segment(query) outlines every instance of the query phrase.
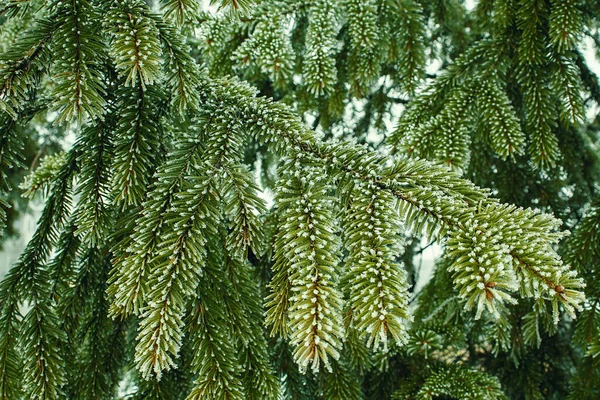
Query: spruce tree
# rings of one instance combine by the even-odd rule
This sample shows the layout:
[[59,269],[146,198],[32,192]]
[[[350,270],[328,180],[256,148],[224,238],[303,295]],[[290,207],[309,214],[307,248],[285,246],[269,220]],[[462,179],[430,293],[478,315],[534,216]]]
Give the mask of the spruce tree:
[[[457,0],[212,0],[209,7],[196,0],[2,0],[0,7],[0,220],[8,236],[28,198],[44,199],[36,230],[23,253],[0,283],[0,399],[566,399],[600,399],[600,113],[600,85],[582,50],[584,40],[600,51],[600,3],[592,0],[479,0],[473,5]],[[442,251],[424,288],[419,259],[432,243]],[[60,149],[63,137],[75,140]]]

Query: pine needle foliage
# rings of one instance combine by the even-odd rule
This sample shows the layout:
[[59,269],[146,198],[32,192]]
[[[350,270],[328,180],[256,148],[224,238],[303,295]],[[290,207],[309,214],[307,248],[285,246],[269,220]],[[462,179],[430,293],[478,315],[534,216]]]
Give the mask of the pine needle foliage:
[[[0,399],[416,399],[597,398],[600,385],[600,283],[599,122],[590,118],[600,103],[600,85],[582,53],[583,37],[599,46],[600,8],[591,1],[480,1],[470,10],[461,1],[381,0],[262,0],[195,1],[6,0],[0,5],[0,226],[14,222],[12,193],[45,202],[35,232],[17,262],[0,282]],[[430,280],[424,279],[418,261],[427,240],[442,251]],[[51,152],[44,136],[73,138],[62,152]],[[38,131],[38,147],[28,148],[31,131]],[[29,166],[32,174],[19,185],[14,183]]]

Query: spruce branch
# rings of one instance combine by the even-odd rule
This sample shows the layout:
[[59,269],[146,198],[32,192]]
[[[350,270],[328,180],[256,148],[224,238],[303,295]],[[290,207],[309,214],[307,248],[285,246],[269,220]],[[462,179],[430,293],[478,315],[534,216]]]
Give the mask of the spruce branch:
[[[21,330],[21,347],[25,349],[23,356],[24,362],[24,387],[29,398],[38,400],[47,399],[60,399],[63,395],[62,387],[66,382],[65,378],[64,361],[59,352],[60,342],[64,340],[63,333],[58,326],[58,322],[56,317],[43,299],[34,297],[32,307],[23,319]],[[43,283],[43,277],[37,275],[35,279],[39,288]]]
[[[255,294],[259,291],[255,280],[251,279],[252,269],[246,260],[229,251],[226,245],[227,233],[225,227],[221,226],[217,237],[210,241],[208,259],[203,280],[198,290],[200,295],[197,306],[203,305],[204,323],[211,324],[215,321],[221,321],[213,327],[220,326],[218,334],[226,337],[232,349],[219,349],[220,357],[226,357],[228,363],[232,364],[230,372],[236,377],[227,377],[227,371],[220,370],[214,371],[212,384],[205,376],[198,376],[198,386],[204,386],[204,391],[219,391],[214,382],[222,379],[231,386],[224,391],[237,392],[240,380],[245,398],[254,399],[272,399],[277,397],[278,389],[274,373],[269,364],[267,344],[263,335],[261,319],[262,309],[260,299]],[[211,368],[210,360],[198,357],[204,353],[198,352],[192,362],[203,368]],[[211,300],[206,298],[206,293],[219,293]],[[192,338],[197,343],[202,343],[203,336]],[[196,325],[192,322],[191,329],[196,329]],[[191,314],[190,318],[195,319],[197,315]],[[233,368],[236,363],[239,368]],[[224,325],[227,329],[223,330]]]
[[178,193],[171,209],[166,212],[165,224],[173,229],[166,233],[158,245],[158,249],[151,274],[148,281],[149,291],[144,299],[147,305],[142,310],[135,359],[138,368],[145,379],[155,375],[159,380],[163,371],[175,367],[175,361],[182,343],[186,297],[195,292],[206,258],[206,243],[213,228],[209,222],[219,217],[215,205],[213,181],[206,176],[194,176],[182,192]]
[[535,163],[543,167],[551,166],[555,164],[560,155],[560,151],[558,147],[558,141],[552,129],[556,124],[553,111],[554,109],[546,80],[537,67],[527,64],[521,66],[517,78],[523,90],[525,117],[525,122],[526,128],[530,136],[529,151]]
[[333,57],[333,48],[335,44],[335,38],[337,31],[335,9],[332,2],[328,0],[317,0],[309,4],[308,11],[310,20],[306,35],[306,54],[304,58],[303,71],[304,84],[309,92],[316,96],[323,96],[331,92],[336,81],[336,72],[335,61]]
[[230,251],[234,253],[239,253],[246,258],[248,249],[251,249],[255,255],[262,255],[264,247],[264,235],[260,227],[261,223],[259,216],[264,214],[266,210],[265,202],[262,198],[258,197],[259,189],[254,181],[254,178],[246,168],[238,166],[227,166],[224,168],[227,181],[224,186],[223,191],[226,195],[225,209],[224,210],[225,214],[230,216],[230,233],[227,238],[226,242]]
[[188,19],[193,20],[196,16],[200,7],[199,3],[195,0],[161,0],[161,5],[163,9],[164,15],[167,18],[175,20],[178,25],[182,25]]
[[174,156],[163,165],[158,172],[158,181],[153,191],[148,195],[148,199],[144,202],[141,216],[134,231],[135,240],[125,242],[129,245],[121,256],[115,259],[114,266],[109,279],[110,284],[107,293],[112,299],[110,314],[114,317],[120,316],[124,318],[132,314],[138,314],[142,307],[147,291],[149,269],[158,248],[159,241],[165,227],[165,214],[172,208],[175,198],[192,167],[200,162],[198,153],[202,146],[202,142],[193,136],[188,136],[177,142],[175,148]]
[[582,27],[581,13],[578,2],[574,0],[568,0],[564,1],[552,1],[549,19],[549,31],[551,43],[556,47],[561,54],[575,49],[581,33]]
[[542,64],[544,59],[544,44],[543,25],[544,21],[547,17],[548,12],[546,2],[538,0],[519,0],[517,7],[516,18],[518,27],[521,31],[521,35],[518,48],[520,60],[524,63],[529,64]]
[[357,380],[354,379],[351,368],[341,362],[333,361],[332,364],[332,372],[323,376],[323,394],[325,398],[335,400],[359,400],[363,398],[363,394]]
[[96,64],[100,63],[102,58],[103,46],[96,32],[99,25],[96,21],[100,20],[91,2],[86,0],[54,1],[49,5],[50,9],[57,17],[55,23],[57,28],[53,35],[53,57],[56,57],[54,76],[56,84],[53,90],[54,103],[53,107],[59,114],[56,123],[76,121],[79,126],[88,118],[94,119],[100,117],[104,113],[105,91],[104,78]]
[[116,123],[114,154],[112,163],[111,190],[114,201],[121,203],[124,207],[131,205],[135,206],[140,205],[145,196],[145,192],[149,184],[149,180],[162,158],[156,156],[159,152],[159,143],[162,136],[162,131],[160,123],[161,113],[160,107],[156,103],[162,101],[162,93],[152,87],[144,87],[141,82],[137,82],[134,88],[123,88],[118,94],[117,107],[120,111],[120,117]]
[[87,149],[78,157],[78,162],[81,166],[78,185],[76,193],[79,197],[77,209],[75,216],[77,226],[76,235],[81,235],[81,240],[94,246],[103,242],[109,229],[111,209],[109,196],[110,168],[110,160],[113,155],[113,147],[111,135],[112,125],[107,121],[102,121],[83,130],[75,146]]
[[293,69],[293,64],[295,57],[289,37],[285,33],[285,25],[286,20],[279,18],[273,19],[265,17],[257,21],[250,37],[240,45],[233,56],[239,60],[242,65],[251,63],[256,64],[265,75],[278,86],[285,87],[292,75]]
[[562,55],[557,55],[553,66],[554,72],[550,84],[552,89],[558,96],[560,100],[559,106],[560,116],[560,121],[564,124],[569,124],[578,125],[584,118],[584,106],[582,96],[581,80],[578,73],[577,68],[573,62],[573,57],[569,57]]
[[499,109],[503,111],[503,115],[499,118],[503,123],[497,120],[490,127],[490,136],[494,138],[493,145],[505,154],[507,145],[500,138],[505,138],[508,127],[514,136],[519,136],[515,125],[509,101],[501,91],[494,91],[503,98],[493,107],[489,103],[496,102],[496,98],[486,97],[480,82],[485,82],[491,79],[498,81],[498,69],[503,70],[503,58],[504,46],[497,40],[490,39],[479,41],[460,57],[431,83],[421,95],[416,97],[400,118],[397,128],[386,141],[394,146],[395,152],[399,149],[422,158],[443,162],[457,169],[464,169],[469,163],[469,145],[472,140],[470,130],[473,120],[470,104],[480,99],[484,110],[488,109],[488,119],[499,119],[489,108]]
[[19,333],[19,323],[22,317],[18,305],[18,301],[12,289],[16,286],[16,275],[9,278],[5,278],[0,286],[0,304],[2,304],[0,311],[0,399],[5,400],[16,398],[22,394],[21,384],[19,379],[22,368],[22,363],[21,356],[18,351],[20,331]]
[[[331,371],[329,358],[338,359],[340,354],[342,334],[341,318],[342,300],[337,284],[339,278],[338,261],[339,241],[333,234],[333,224],[328,220],[333,212],[332,203],[327,197],[327,187],[323,182],[319,182],[319,171],[305,168],[303,176],[284,175],[281,189],[278,193],[277,201],[281,226],[280,233],[275,242],[274,260],[283,263],[282,268],[287,269],[290,286],[289,308],[287,312],[290,317],[291,344],[295,346],[294,359],[303,371],[310,367],[314,371],[318,371],[321,365]],[[289,160],[286,169],[299,169],[302,165],[300,160]],[[280,290],[272,281],[271,285],[276,292]]]
[[583,272],[593,268],[594,262],[600,254],[600,240],[598,227],[600,226],[600,199],[595,199],[589,206],[584,216],[576,226],[571,236],[566,240],[563,257],[565,262],[573,264],[579,270]]
[[[266,325],[271,327],[270,334],[272,336],[278,335],[283,338],[287,339],[290,333],[290,327],[288,310],[290,309],[292,292],[291,291],[291,271],[285,258],[278,257],[273,259],[273,267],[272,265],[273,274],[269,286],[270,292],[267,297],[265,303],[266,312],[265,313],[265,319]],[[277,230],[273,238],[281,237],[281,235]],[[282,226],[278,222],[277,226]],[[273,248],[275,243],[272,243]]]
[[270,354],[267,342],[264,335],[262,297],[258,297],[255,293],[262,293],[255,284],[256,281],[252,279],[256,272],[246,263],[239,265],[231,263],[232,268],[230,274],[234,286],[240,294],[241,303],[245,305],[245,313],[250,325],[250,331],[247,342],[241,345],[242,349],[241,361],[243,369],[242,382],[246,391],[246,397],[252,400],[269,399],[276,398],[280,393],[279,383],[270,362]]
[[52,284],[49,297],[54,300],[58,298],[60,293],[69,285],[69,281],[73,274],[76,264],[76,260],[81,245],[81,241],[75,233],[77,227],[73,220],[73,215],[71,219],[63,229],[58,240],[56,247],[56,254],[48,264],[48,268],[50,271],[50,277]]
[[138,80],[144,89],[161,78],[161,49],[158,30],[153,20],[147,16],[147,4],[138,0],[129,0],[111,5],[105,17],[105,28],[115,36],[111,44],[110,51],[115,61],[115,65],[121,76],[125,78],[125,85],[135,86]]
[[189,54],[189,47],[183,42],[181,38],[172,27],[154,15],[150,15],[159,33],[159,37],[163,50],[163,54],[168,56],[163,68],[168,72],[166,77],[168,85],[173,95],[171,101],[181,116],[187,108],[194,109],[198,108],[199,104],[199,99],[195,89],[199,82],[199,78],[201,71],[199,67]]
[[398,47],[399,57],[396,64],[399,73],[398,80],[409,95],[413,95],[417,86],[422,78],[426,60],[425,57],[425,50],[422,45],[425,35],[425,29],[421,7],[418,3],[411,0],[387,0],[391,11],[397,16],[394,28],[398,32]]
[[16,286],[10,290],[15,290],[20,299],[28,300],[39,295],[36,287],[29,287],[28,280],[32,279],[31,274],[35,274],[38,270],[43,269],[43,264],[51,252],[53,246],[56,242],[59,230],[66,222],[70,214],[72,202],[72,188],[73,178],[78,169],[77,162],[78,149],[73,149],[69,153],[52,185],[51,193],[47,200],[32,238],[17,263],[8,274],[17,276]]
[[[491,376],[484,372],[476,370],[470,370],[460,366],[442,365],[431,372],[416,394],[416,398],[425,400],[429,400],[442,395],[450,396],[454,398],[463,399],[473,397],[485,400],[502,400],[506,398],[496,377]],[[393,399],[399,399],[404,398],[401,390],[394,395]]]
[[[244,398],[235,351],[229,332],[221,327],[224,322],[225,312],[218,306],[223,306],[212,302],[209,295],[201,297],[196,301],[190,319],[190,330],[193,335],[195,352],[193,362],[194,367],[198,375],[191,393],[187,396],[186,400],[198,400],[206,398],[225,398],[235,400]],[[201,285],[204,293],[209,293],[213,289],[207,281]]]
[[5,52],[0,57],[0,108],[16,120],[18,111],[23,109],[31,94],[32,89],[47,65],[48,55],[48,47],[56,28],[55,24],[49,20],[39,20],[34,26]]
[[[0,288],[0,296],[7,300],[2,309],[3,315],[8,318],[1,320],[3,330],[10,334],[13,324],[20,318],[14,311],[6,315],[11,307],[17,307],[19,301],[28,301],[32,306],[18,326],[20,345],[25,351],[23,355],[24,375],[24,391],[31,399],[59,399],[62,394],[62,387],[65,383],[64,362],[61,356],[59,343],[64,340],[64,333],[59,329],[57,319],[50,305],[50,297],[47,285],[51,272],[44,263],[57,239],[57,232],[64,224],[69,213],[73,175],[76,170],[76,161],[77,151],[71,151],[55,180],[49,198],[38,222],[38,226],[31,240],[17,263],[10,271]],[[7,355],[2,364],[10,376],[9,369],[14,367],[14,357],[4,351]],[[6,387],[7,391],[14,391],[14,388]],[[12,383],[3,383],[8,386]],[[8,338],[5,344],[9,343]]]
[[586,291],[588,299],[576,325],[574,335],[574,339],[581,348],[587,350],[587,356],[597,358],[600,353],[598,336],[600,335],[600,288],[595,281],[598,271],[598,265],[597,261],[600,254],[600,240],[599,236],[600,228],[600,201],[596,198],[590,205],[584,216],[575,227],[573,234],[567,239],[563,249],[563,257],[565,261],[570,263],[587,278],[588,285]]
[[[410,226],[423,226],[415,223],[418,215],[450,227],[454,227],[462,231],[468,230],[465,221],[475,221],[485,229],[485,219],[499,215],[511,223],[503,236],[509,252],[514,251],[512,256],[516,261],[515,269],[519,271],[520,285],[528,296],[542,292],[553,303],[555,320],[558,316],[559,303],[571,314],[580,307],[583,297],[581,291],[582,281],[564,266],[554,251],[547,245],[560,239],[562,235],[551,232],[557,228],[557,221],[548,216],[536,215],[532,211],[502,206],[492,200],[486,200],[486,192],[448,172],[445,168],[417,161],[397,160],[396,167],[386,171],[372,170],[374,165],[384,165],[386,162],[373,162],[375,155],[363,150],[364,162],[350,162],[361,152],[343,145],[333,146],[318,141],[291,112],[281,105],[258,98],[248,102],[242,89],[235,93],[239,83],[222,82],[229,90],[225,91],[217,85],[207,82],[205,89],[207,98],[228,97],[232,107],[236,101],[242,115],[254,118],[258,128],[256,135],[265,135],[263,140],[274,143],[276,149],[280,151],[291,148],[297,153],[311,156],[316,163],[323,163],[333,170],[358,180],[375,184],[379,189],[389,191],[399,199],[410,204],[419,212],[402,216]],[[403,181],[402,170],[427,165],[430,171],[424,175],[444,176],[444,182],[424,180],[422,174],[418,180],[412,180],[410,174]],[[520,236],[514,234],[520,228]],[[528,231],[527,239],[522,235]],[[286,146],[282,147],[281,138]],[[451,234],[447,230],[441,233]],[[483,208],[478,204],[483,201]]]
[[348,56],[349,61],[348,66],[351,82],[354,87],[353,91],[359,97],[368,92],[370,87],[379,75],[381,62],[378,50],[379,40],[380,40],[379,33],[377,13],[377,3],[373,1],[348,0],[344,2],[347,21],[347,28],[350,45],[350,52]]
[[52,183],[67,160],[67,153],[61,152],[56,154],[47,156],[42,159],[38,167],[30,174],[26,178],[18,187],[24,191],[23,196],[31,198],[37,193],[41,191],[43,195],[47,195]]
[[501,87],[498,79],[486,79],[479,82],[479,88],[477,98],[480,109],[482,113],[482,120],[490,134],[489,142],[496,153],[503,157],[514,156],[523,152],[525,144],[525,136],[520,128],[518,119],[506,93]]
[[345,219],[345,244],[349,251],[346,261],[348,277],[344,278],[345,292],[349,294],[349,306],[351,310],[350,325],[356,328],[360,335],[367,338],[367,344],[376,350],[381,346],[384,352],[388,350],[388,337],[392,337],[397,343],[405,343],[408,323],[411,319],[408,307],[408,291],[405,271],[396,259],[402,249],[398,243],[400,231],[399,216],[396,210],[392,193],[379,191],[372,185],[356,185],[351,194],[350,201]]

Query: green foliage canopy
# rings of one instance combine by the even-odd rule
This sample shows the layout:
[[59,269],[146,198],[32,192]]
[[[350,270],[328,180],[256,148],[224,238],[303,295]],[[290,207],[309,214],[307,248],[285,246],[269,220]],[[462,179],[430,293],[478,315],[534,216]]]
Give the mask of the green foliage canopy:
[[[65,152],[48,155],[20,187],[29,197],[43,191],[46,202],[31,242],[0,284],[0,399],[119,398],[127,398],[248,399],[305,398],[490,399],[555,396],[594,398],[599,389],[600,321],[598,183],[598,128],[584,116],[600,99],[598,81],[577,46],[584,34],[599,43],[600,7],[592,1],[479,1],[472,11],[458,1],[431,2],[411,0],[215,1],[211,12],[203,12],[196,1],[5,0],[2,5],[0,72],[0,191],[12,191],[12,171],[22,165],[26,128],[43,116],[59,138],[72,131],[76,141]],[[423,251],[414,237],[437,241],[444,249],[433,278],[418,294],[413,291],[419,276],[414,254]],[[566,343],[575,338],[573,368],[562,359],[569,350],[558,349],[550,362],[548,345]],[[441,63],[435,76],[425,73],[428,63]],[[6,221],[7,200],[0,199],[0,220]],[[267,207],[263,190],[274,192],[273,207]],[[563,387],[552,382],[550,374],[563,374]],[[520,384],[510,388],[512,374],[521,376]]]

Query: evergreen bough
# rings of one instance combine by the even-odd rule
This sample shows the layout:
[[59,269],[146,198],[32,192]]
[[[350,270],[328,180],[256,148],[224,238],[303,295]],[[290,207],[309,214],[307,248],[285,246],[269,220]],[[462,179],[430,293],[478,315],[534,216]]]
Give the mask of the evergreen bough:
[[[32,240],[0,284],[0,399],[128,398],[199,399],[411,399],[596,398],[600,387],[600,291],[597,261],[600,254],[598,126],[584,117],[592,104],[600,105],[600,88],[578,45],[584,35],[599,44],[600,7],[593,1],[479,1],[471,11],[460,1],[436,3],[417,0],[212,1],[211,12],[201,11],[198,1],[5,0],[1,3],[0,108],[0,221],[10,223],[16,172],[30,157],[24,153],[27,127],[43,125],[58,138],[71,133],[76,141],[62,153],[40,147],[34,160],[48,153],[20,187],[29,198],[43,192],[45,205]],[[416,294],[419,269],[414,260],[423,250],[418,239],[437,241],[444,249],[431,280]],[[426,74],[427,63],[442,63],[436,75]],[[265,190],[273,192],[273,206],[267,204]]]

